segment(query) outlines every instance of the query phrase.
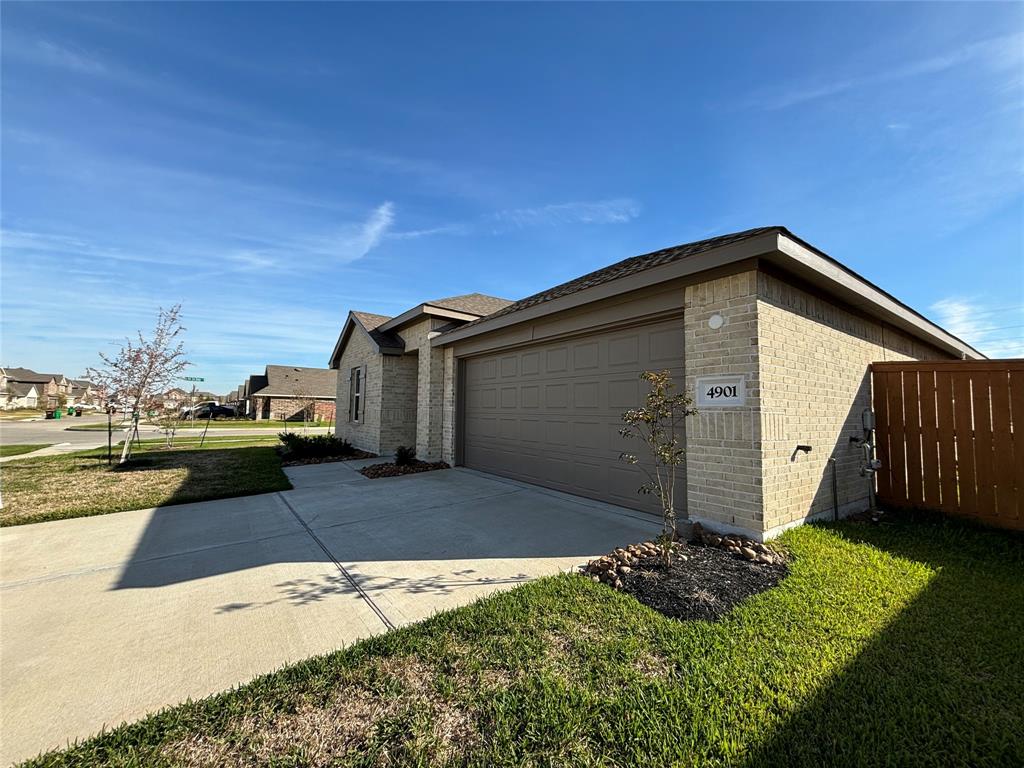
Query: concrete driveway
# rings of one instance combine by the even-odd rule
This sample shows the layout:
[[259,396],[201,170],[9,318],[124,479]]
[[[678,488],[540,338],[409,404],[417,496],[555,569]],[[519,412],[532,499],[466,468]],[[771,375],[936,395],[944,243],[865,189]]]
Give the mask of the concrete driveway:
[[616,507],[461,469],[370,481],[355,471],[357,462],[290,468],[295,491],[0,529],[0,763],[7,764],[179,702],[221,691],[290,662],[328,651],[536,577],[569,568],[616,545],[651,537],[658,527],[654,519]]

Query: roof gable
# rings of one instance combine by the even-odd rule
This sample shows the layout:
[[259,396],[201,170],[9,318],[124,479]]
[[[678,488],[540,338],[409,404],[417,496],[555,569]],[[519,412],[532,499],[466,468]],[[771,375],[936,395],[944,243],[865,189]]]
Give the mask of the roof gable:
[[392,317],[357,311],[350,311],[333,350],[329,363],[330,369],[336,369],[352,332],[357,329],[366,334],[377,348],[378,352],[385,353],[399,354],[404,351],[404,342],[395,335],[378,330],[381,326],[390,321]]

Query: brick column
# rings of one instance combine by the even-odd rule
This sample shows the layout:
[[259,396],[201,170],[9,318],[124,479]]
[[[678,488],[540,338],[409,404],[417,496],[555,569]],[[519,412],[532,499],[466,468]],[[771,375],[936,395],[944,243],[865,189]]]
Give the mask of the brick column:
[[417,458],[426,461],[441,461],[442,450],[443,404],[444,349],[430,347],[428,340],[419,350],[419,358],[417,406],[416,443]]
[[[757,272],[751,271],[685,287],[685,354],[686,388],[696,397],[697,377],[736,374],[744,376],[747,400],[743,406],[705,407],[687,422],[687,516],[692,521],[701,522],[716,530],[740,532],[760,540],[763,529],[763,505],[759,363],[757,317]],[[719,328],[712,328],[708,321],[717,314],[725,321]]]

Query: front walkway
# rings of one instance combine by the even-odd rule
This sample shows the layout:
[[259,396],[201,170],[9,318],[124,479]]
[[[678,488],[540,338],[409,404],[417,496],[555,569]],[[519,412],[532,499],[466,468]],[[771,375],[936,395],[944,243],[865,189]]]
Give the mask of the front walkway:
[[630,511],[462,469],[371,481],[356,472],[357,462],[289,468],[295,491],[0,529],[0,713],[3,723],[0,764],[7,764],[184,700],[209,695],[296,660],[324,652],[539,576],[566,569],[620,544],[651,537],[657,530],[656,520]]

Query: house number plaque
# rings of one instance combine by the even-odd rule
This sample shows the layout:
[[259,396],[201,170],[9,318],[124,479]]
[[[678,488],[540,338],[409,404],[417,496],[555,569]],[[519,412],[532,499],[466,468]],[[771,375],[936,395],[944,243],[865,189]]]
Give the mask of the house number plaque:
[[743,375],[727,375],[721,376],[698,377],[696,381],[696,404],[698,408],[707,407],[740,406],[745,405],[745,379]]

